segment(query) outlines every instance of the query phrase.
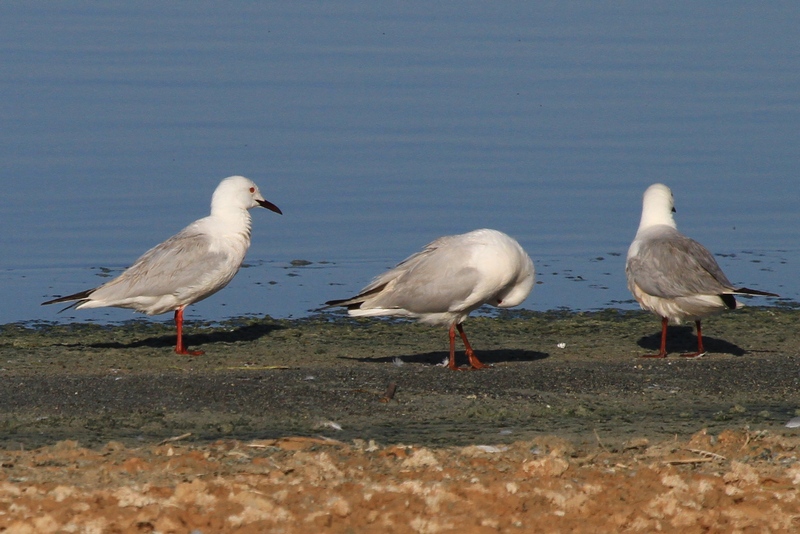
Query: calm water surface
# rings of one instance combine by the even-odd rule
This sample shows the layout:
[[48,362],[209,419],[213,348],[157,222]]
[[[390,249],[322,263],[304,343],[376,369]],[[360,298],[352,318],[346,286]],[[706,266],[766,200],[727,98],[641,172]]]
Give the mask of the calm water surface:
[[636,307],[624,284],[624,256],[638,224],[642,191],[655,180],[669,184],[676,196],[678,228],[710,247],[733,283],[779,292],[788,302],[799,300],[800,103],[800,5],[791,2],[706,4],[693,2],[498,2],[432,6],[429,2],[245,3],[182,2],[166,3],[4,2],[0,5],[0,97],[2,175],[0,284],[4,292],[0,321],[119,321],[137,316],[129,310],[58,311],[39,302],[100,284],[134,261],[141,253],[207,213],[211,193],[222,178],[240,173],[253,179],[285,215],[254,210],[253,241],[245,267],[227,289],[190,309],[189,317],[213,321],[244,314],[300,317],[329,299],[348,295],[437,236],[491,226],[515,236],[535,260],[539,283],[522,307],[530,309]]

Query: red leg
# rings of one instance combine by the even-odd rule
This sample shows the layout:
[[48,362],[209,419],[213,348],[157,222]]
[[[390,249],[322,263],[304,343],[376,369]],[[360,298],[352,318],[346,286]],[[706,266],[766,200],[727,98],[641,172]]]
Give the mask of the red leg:
[[668,324],[668,318],[662,318],[662,329],[661,344],[659,354],[644,355],[641,357],[648,358],[667,358],[666,343]]
[[450,351],[449,356],[449,363],[448,367],[452,370],[459,370],[455,362],[455,325],[451,325],[449,331],[449,347]]
[[183,307],[182,307],[175,310],[174,317],[177,329],[177,339],[175,351],[177,354],[197,356],[205,353],[202,351],[188,351],[184,345],[182,329],[183,325]]
[[693,358],[704,356],[705,352],[702,340],[702,334],[701,323],[700,319],[695,321],[697,333],[698,347],[698,351],[694,353],[689,353],[681,354],[682,357]]
[[465,346],[465,351],[472,369],[481,369],[488,368],[491,366],[486,365],[479,361],[467,339],[466,335],[461,324],[458,324],[457,327],[462,340]]

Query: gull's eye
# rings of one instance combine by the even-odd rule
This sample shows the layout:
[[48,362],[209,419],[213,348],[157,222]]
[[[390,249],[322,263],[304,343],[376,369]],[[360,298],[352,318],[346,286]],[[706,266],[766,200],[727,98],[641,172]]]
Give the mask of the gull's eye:
[[255,192],[255,188],[254,187],[250,187],[249,189],[250,193],[254,193]]

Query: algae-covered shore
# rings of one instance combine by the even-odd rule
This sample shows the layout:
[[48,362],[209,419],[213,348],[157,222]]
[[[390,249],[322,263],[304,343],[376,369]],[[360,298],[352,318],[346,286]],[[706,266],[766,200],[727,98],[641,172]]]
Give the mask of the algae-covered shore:
[[[207,352],[198,358],[173,354],[174,333],[169,323],[140,321],[108,326],[88,324],[3,325],[0,340],[0,372],[5,385],[0,392],[0,434],[3,448],[36,447],[71,438],[88,447],[115,440],[131,445],[156,442],[172,436],[191,433],[189,440],[276,438],[289,435],[316,436],[432,446],[514,442],[551,434],[580,442],[620,443],[632,438],[686,437],[706,427],[710,432],[747,428],[793,433],[783,425],[800,409],[799,311],[791,308],[749,308],[710,318],[703,324],[708,355],[698,359],[679,358],[678,352],[692,350],[696,341],[691,327],[671,327],[667,360],[642,359],[637,356],[657,349],[660,333],[659,319],[646,313],[609,310],[588,313],[519,311],[469,319],[464,326],[478,355],[492,370],[453,372],[439,365],[447,355],[446,330],[404,321],[354,320],[336,313],[295,320],[241,318],[218,325],[191,324],[187,329],[189,346]],[[391,385],[397,387],[390,399],[384,398]]]

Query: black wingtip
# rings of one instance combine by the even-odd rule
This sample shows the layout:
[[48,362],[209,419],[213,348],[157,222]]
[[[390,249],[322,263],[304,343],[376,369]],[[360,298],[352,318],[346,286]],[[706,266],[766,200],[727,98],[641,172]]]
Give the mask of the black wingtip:
[[348,310],[353,309],[359,309],[360,307],[369,296],[379,293],[386,287],[387,283],[385,283],[366,291],[364,291],[353,297],[346,299],[342,299],[327,301],[325,308],[340,306],[346,306]]
[[88,298],[97,288],[92,288],[94,289],[87,290],[74,294],[62,297],[60,297],[41,303],[41,305],[46,305],[65,302],[76,301],[62,311],[78,305],[82,302],[88,300]]
[[360,309],[364,301],[356,297],[355,298],[349,299],[334,300],[326,302],[324,307],[322,309],[327,309],[332,307],[343,306],[348,310]]
[[751,295],[762,296],[776,297],[780,297],[780,295],[774,293],[746,288],[741,288],[735,289],[735,293]]

